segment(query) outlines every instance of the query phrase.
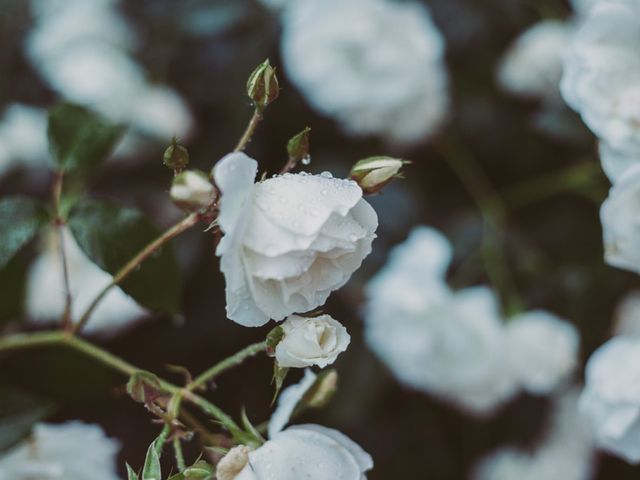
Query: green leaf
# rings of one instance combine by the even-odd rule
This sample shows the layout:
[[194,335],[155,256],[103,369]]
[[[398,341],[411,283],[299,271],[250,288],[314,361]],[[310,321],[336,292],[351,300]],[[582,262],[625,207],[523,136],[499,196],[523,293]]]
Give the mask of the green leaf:
[[61,170],[66,172],[79,169],[89,169],[98,165],[109,154],[124,131],[123,127],[119,125],[114,125],[101,117],[81,107],[70,104],[62,104],[50,109],[49,116],[48,135],[52,154]]
[[157,439],[148,448],[142,473],[142,480],[161,480],[161,471],[160,460],[158,452],[156,448]]
[[215,472],[215,468],[211,465],[204,461],[200,460],[184,470],[184,480],[213,480]]
[[21,196],[13,196],[0,199],[0,268],[4,267],[15,254],[35,236],[38,232],[48,221],[46,210],[40,202],[32,198]]
[[[103,201],[86,200],[77,203],[71,211],[68,223],[80,247],[100,267],[112,274],[117,272],[130,260],[152,241],[160,235],[160,231],[139,211]],[[121,288],[141,304],[156,311],[172,314],[178,313],[181,293],[180,271],[172,249],[170,245],[165,245],[146,260],[120,284]]]
[[47,416],[54,410],[54,405],[48,401],[28,394],[20,390],[8,387],[0,387],[0,451],[6,450],[14,445],[29,434],[33,425]]
[[271,381],[275,383],[275,390],[274,395],[272,400],[272,404],[274,403],[283,385],[285,379],[289,371],[289,367],[280,367],[276,361],[274,361],[274,367],[273,380]]
[[139,477],[135,471],[130,467],[128,463],[126,465],[127,472],[127,476],[128,480],[139,480]]

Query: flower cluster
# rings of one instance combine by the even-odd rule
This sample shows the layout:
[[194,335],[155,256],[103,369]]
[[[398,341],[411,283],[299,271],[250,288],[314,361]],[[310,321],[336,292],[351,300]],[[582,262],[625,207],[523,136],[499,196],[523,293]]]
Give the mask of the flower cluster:
[[448,111],[448,77],[444,63],[444,39],[434,24],[426,7],[418,2],[397,2],[390,0],[294,0],[285,4],[281,14],[283,27],[281,46],[283,60],[288,76],[315,110],[338,121],[346,131],[358,135],[377,135],[399,144],[417,143],[433,135],[444,120]]
[[405,242],[392,251],[389,264],[371,280],[367,288],[367,301],[365,335],[369,345],[400,380],[409,386],[437,396],[473,414],[488,415],[522,389],[537,395],[548,394],[568,380],[576,366],[579,340],[577,332],[572,325],[547,312],[533,311],[516,316],[505,326],[493,292],[487,287],[472,287],[454,291],[447,285],[445,276],[452,254],[450,243],[438,232],[428,227],[417,227]]

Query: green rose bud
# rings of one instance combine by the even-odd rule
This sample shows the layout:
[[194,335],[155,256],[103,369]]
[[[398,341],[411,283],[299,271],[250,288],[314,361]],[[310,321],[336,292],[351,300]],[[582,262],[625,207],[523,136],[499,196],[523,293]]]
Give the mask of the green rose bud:
[[356,181],[365,193],[374,194],[378,192],[387,184],[395,178],[400,177],[400,171],[403,165],[409,162],[400,159],[384,156],[374,156],[358,161],[352,168],[350,174],[350,178]]
[[262,110],[279,96],[279,86],[275,71],[267,59],[256,68],[251,74],[247,82],[247,93],[254,103],[255,107],[259,110]]
[[164,151],[163,160],[164,165],[173,170],[179,172],[187,166],[189,162],[189,154],[186,148],[182,145],[178,143],[176,138],[174,138],[171,145]]
[[309,163],[310,159],[310,148],[309,135],[311,130],[309,127],[305,127],[305,129],[290,139],[287,145],[287,151],[290,163],[296,163],[300,161],[305,165]]

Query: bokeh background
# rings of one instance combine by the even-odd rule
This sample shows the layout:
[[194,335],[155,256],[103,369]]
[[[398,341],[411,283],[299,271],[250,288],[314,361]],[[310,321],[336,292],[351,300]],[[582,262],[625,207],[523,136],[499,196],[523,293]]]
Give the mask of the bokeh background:
[[[543,18],[569,18],[570,4],[559,0],[434,0],[425,2],[446,39],[452,106],[448,121],[435,138],[414,147],[395,147],[373,137],[357,138],[345,135],[334,121],[316,114],[288,79],[286,69],[278,68],[282,95],[269,109],[248,150],[263,170],[274,174],[286,160],[285,142],[305,126],[312,127],[310,172],[332,171],[336,176],[345,176],[355,160],[382,153],[412,160],[404,180],[395,182],[371,200],[381,219],[373,253],[346,287],[331,296],[325,310],[344,323],[354,339],[349,350],[339,358],[340,388],[333,402],[323,411],[308,413],[302,419],[338,428],[362,445],[376,460],[370,479],[423,478],[442,480],[464,479],[480,456],[505,443],[533,448],[545,428],[549,405],[545,399],[520,396],[489,421],[474,419],[437,400],[402,387],[365,346],[361,335],[362,287],[384,263],[390,248],[404,239],[413,226],[425,223],[441,229],[454,244],[456,255],[450,278],[456,287],[489,283],[478,251],[482,238],[482,216],[446,157],[471,157],[507,206],[502,249],[526,307],[548,309],[576,324],[582,337],[581,353],[583,360],[610,336],[615,307],[623,294],[639,284],[636,276],[604,265],[598,209],[609,186],[599,168],[594,140],[577,115],[564,107],[540,121],[540,102],[519,100],[502,92],[495,82],[495,67],[514,37]],[[252,112],[245,94],[245,80],[255,65],[267,58],[280,67],[278,13],[252,0],[122,0],[117,7],[134,28],[139,44],[132,54],[152,80],[174,88],[193,115],[193,130],[181,140],[189,149],[193,166],[208,171],[215,161],[233,148]],[[210,236],[192,231],[174,242],[182,266],[182,316],[151,318],[102,345],[137,365],[180,382],[180,376],[165,369],[167,364],[183,366],[195,373],[250,343],[262,339],[270,327],[248,330],[224,318],[224,286]],[[49,405],[49,422],[78,419],[99,424],[122,444],[121,460],[139,464],[157,429],[144,409],[126,396],[120,376],[73,352],[43,349],[0,357],[0,383],[15,392],[0,399],[0,418],[12,410],[16,389],[34,401],[34,411]],[[172,173],[162,166],[162,154],[169,141],[148,137],[142,148],[102,167],[89,178],[90,194],[142,209],[160,226],[170,226],[180,215],[167,196]],[[25,42],[35,23],[27,1],[0,0],[0,109],[17,102],[48,109],[61,99],[33,68],[25,53]],[[225,409],[238,415],[243,404],[252,420],[267,420],[272,393],[270,361],[258,357],[220,379],[212,398]],[[7,333],[24,329],[25,273],[38,247],[35,241],[0,273],[0,328]],[[0,178],[0,195],[25,193],[48,199],[52,174],[40,167],[18,164],[6,169]],[[624,462],[602,454],[596,478],[623,480],[639,474]]]

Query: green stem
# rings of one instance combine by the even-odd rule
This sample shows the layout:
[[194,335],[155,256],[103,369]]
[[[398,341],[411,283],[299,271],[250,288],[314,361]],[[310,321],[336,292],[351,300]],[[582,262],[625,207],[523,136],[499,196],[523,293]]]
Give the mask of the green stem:
[[193,391],[203,386],[218,375],[227,370],[241,364],[244,360],[265,351],[266,347],[266,342],[261,342],[250,345],[242,350],[218,363],[207,370],[200,375],[185,387],[187,391]]
[[239,152],[244,150],[251,139],[258,125],[263,118],[261,109],[255,108],[254,112],[246,129],[235,148],[233,152]]
[[503,193],[506,204],[511,211],[565,192],[585,193],[585,191],[596,187],[604,186],[601,168],[597,162],[589,161],[555,172],[520,182],[506,189]]
[[72,302],[72,297],[70,285],[70,278],[63,231],[64,220],[62,219],[60,207],[64,177],[64,171],[58,171],[55,175],[52,187],[52,195],[53,213],[54,217],[53,222],[57,237],[58,248],[59,250],[63,273],[63,281],[65,301],[62,319],[62,327],[66,330],[70,329],[72,324],[71,318]]
[[80,318],[77,324],[73,327],[72,332],[77,333],[81,331],[88,321],[96,308],[110,290],[121,282],[156,251],[166,243],[185,231],[194,226],[202,219],[200,213],[192,213],[166,231],[145,247],[114,275],[112,282],[110,283],[100,291]]
[[175,454],[176,463],[179,473],[185,470],[186,466],[184,458],[184,454],[182,449],[181,440],[179,436],[174,436],[173,440],[174,456]]
[[[45,346],[65,346],[75,349],[129,377],[142,370],[134,366],[102,349],[67,332],[59,331],[52,332],[41,332],[26,334],[17,334],[0,338],[0,353],[29,348],[33,348]],[[160,379],[160,385],[164,391],[173,395],[180,394],[180,397],[192,403],[215,418],[231,432],[235,432],[241,430],[234,420],[218,407],[188,390],[182,388]]]
[[507,211],[501,198],[493,188],[489,179],[472,154],[458,142],[435,144],[439,152],[464,186],[480,211],[483,219],[483,237],[481,251],[486,271],[494,287],[504,296],[506,313],[510,315],[522,310],[522,300],[515,286],[506,256],[503,250],[506,225]]

